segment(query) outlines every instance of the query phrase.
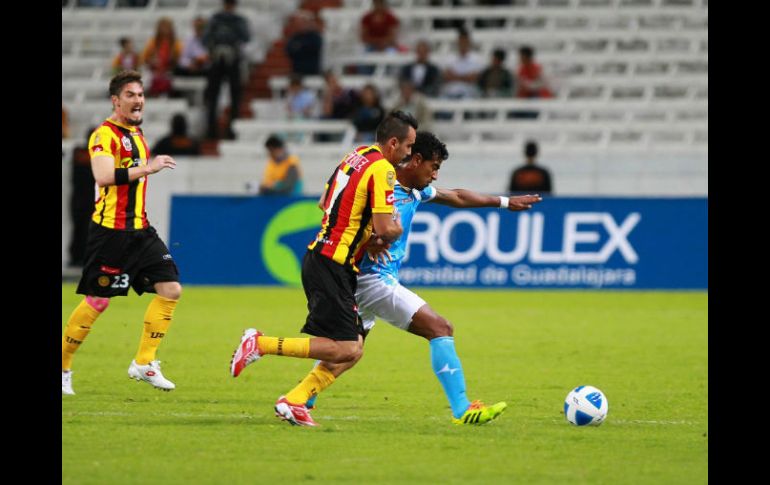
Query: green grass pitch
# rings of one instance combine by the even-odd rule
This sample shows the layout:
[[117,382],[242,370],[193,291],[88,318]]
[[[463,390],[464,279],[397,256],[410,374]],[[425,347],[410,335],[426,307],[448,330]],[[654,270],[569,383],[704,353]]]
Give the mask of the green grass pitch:
[[[507,401],[509,408],[497,421],[478,427],[452,425],[447,401],[431,369],[427,341],[379,322],[368,338],[363,361],[320,396],[313,417],[322,425],[314,429],[289,426],[273,416],[273,402],[306,375],[312,360],[266,356],[234,380],[227,372],[230,358],[244,328],[252,325],[271,335],[297,336],[306,315],[304,293],[296,288],[229,287],[188,287],[176,311],[174,322],[159,351],[164,373],[178,388],[168,394],[127,378],[127,368],[137,348],[149,295],[114,299],[74,359],[73,385],[77,396],[62,396],[62,484],[419,483],[708,483],[708,320],[706,292],[670,292],[486,291],[417,289],[418,293],[455,326],[456,348],[464,366],[469,398],[488,402]],[[563,417],[563,399],[573,387],[587,383],[603,390],[609,402],[609,416],[601,427],[572,427]],[[62,326],[80,299],[71,284],[62,284]]]

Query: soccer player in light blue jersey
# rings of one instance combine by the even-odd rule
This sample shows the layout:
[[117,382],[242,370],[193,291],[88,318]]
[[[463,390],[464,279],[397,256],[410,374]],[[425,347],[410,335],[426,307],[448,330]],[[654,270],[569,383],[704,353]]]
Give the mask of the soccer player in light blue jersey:
[[[369,249],[369,259],[364,259],[357,282],[356,300],[366,333],[374,326],[376,316],[401,329],[425,338],[429,341],[432,369],[443,387],[452,411],[452,422],[456,424],[484,424],[497,418],[508,405],[503,401],[487,407],[480,401],[469,401],[466,395],[465,378],[460,360],[455,350],[452,324],[436,312],[419,296],[399,283],[398,273],[405,255],[407,240],[414,214],[420,204],[430,202],[458,208],[497,207],[513,211],[527,210],[542,199],[537,195],[526,195],[514,197],[483,195],[469,190],[433,188],[430,184],[436,180],[443,161],[449,157],[446,147],[432,132],[418,131],[411,156],[396,167],[397,179],[393,193],[397,216],[401,217],[402,235],[389,246],[373,243]],[[355,365],[356,361],[337,364],[320,361],[315,364],[325,366],[336,378]],[[309,381],[306,407],[312,408],[319,391],[332,384],[316,385]],[[312,373],[305,379],[314,379]]]

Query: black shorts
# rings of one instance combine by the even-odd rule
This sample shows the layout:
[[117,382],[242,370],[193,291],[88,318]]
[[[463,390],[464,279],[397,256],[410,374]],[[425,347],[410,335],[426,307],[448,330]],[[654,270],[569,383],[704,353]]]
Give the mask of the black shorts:
[[314,336],[325,337],[340,341],[357,341],[360,335],[365,335],[362,322],[358,314],[358,309],[355,298],[357,283],[356,273],[350,268],[342,266],[327,257],[312,251],[307,251],[303,259],[302,270],[302,283],[307,298],[308,312],[306,322],[300,331]]
[[179,281],[178,269],[166,246],[157,234],[156,230],[151,226],[143,230],[127,231],[108,229],[91,221],[86,249],[86,261],[76,293],[103,297],[126,296],[130,286],[140,295],[145,292],[155,293],[154,283]]

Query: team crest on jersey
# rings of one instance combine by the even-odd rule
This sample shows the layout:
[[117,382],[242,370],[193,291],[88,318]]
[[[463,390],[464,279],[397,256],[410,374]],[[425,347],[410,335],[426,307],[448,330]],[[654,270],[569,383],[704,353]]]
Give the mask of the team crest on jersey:
[[122,144],[125,150],[128,151],[132,151],[132,144],[130,138],[124,135],[121,139]]
[[107,276],[102,275],[101,277],[100,275],[97,281],[99,285],[99,286],[104,287],[108,286],[110,283],[110,278]]
[[95,145],[99,145],[101,142],[100,138],[100,134],[97,132],[94,138],[94,143]]
[[387,183],[389,187],[393,188],[395,184],[395,172],[393,171],[388,171],[387,174]]

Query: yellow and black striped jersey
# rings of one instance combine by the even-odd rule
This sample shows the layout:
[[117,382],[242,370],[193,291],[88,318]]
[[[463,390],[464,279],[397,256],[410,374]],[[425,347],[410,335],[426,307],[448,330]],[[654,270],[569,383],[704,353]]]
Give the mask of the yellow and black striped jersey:
[[[146,216],[145,201],[147,182],[146,177],[142,177],[128,184],[100,187],[92,220],[98,224],[111,229],[128,230],[135,230],[147,228],[149,224]],[[113,156],[115,168],[128,168],[147,164],[150,155],[150,151],[140,128],[133,126],[125,126],[109,118],[93,132],[89,140],[89,152],[92,159],[96,156]]]
[[308,245],[309,249],[318,252],[344,266],[349,266],[358,273],[358,265],[364,253],[364,248],[372,233],[372,213],[393,213],[393,193],[396,177],[395,168],[385,158],[377,145],[359,147],[344,158],[328,180],[323,200],[324,215],[321,229],[315,240]]

